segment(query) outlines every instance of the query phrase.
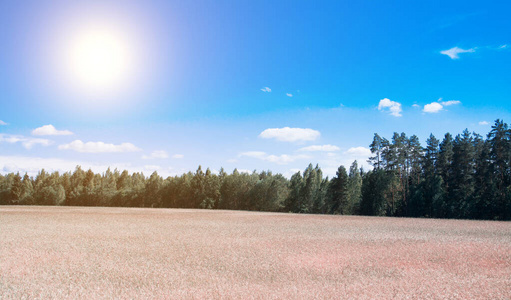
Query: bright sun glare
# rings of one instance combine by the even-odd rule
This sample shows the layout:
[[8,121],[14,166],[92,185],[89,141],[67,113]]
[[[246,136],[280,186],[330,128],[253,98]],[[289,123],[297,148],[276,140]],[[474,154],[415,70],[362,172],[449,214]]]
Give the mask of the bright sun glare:
[[67,51],[67,62],[68,70],[73,78],[73,82],[82,88],[92,91],[104,91],[114,89],[128,78],[131,71],[133,60],[132,53],[130,53],[130,45],[120,32],[116,32],[107,28],[88,28],[90,29],[74,33],[69,43]]

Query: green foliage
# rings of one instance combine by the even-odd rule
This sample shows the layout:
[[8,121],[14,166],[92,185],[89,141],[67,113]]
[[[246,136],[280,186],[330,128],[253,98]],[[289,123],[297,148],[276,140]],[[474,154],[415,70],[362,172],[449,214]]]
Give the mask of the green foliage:
[[348,203],[348,175],[346,170],[344,166],[340,166],[336,172],[336,176],[332,178],[328,187],[327,206],[327,212],[331,214],[345,214],[349,212]]
[[74,171],[61,174],[54,172],[50,174],[43,169],[33,178],[25,174],[22,178],[19,173],[0,174],[0,205],[56,205],[191,208],[294,212],[299,213],[358,214],[384,216],[401,216],[447,218],[465,218],[511,220],[511,129],[502,120],[497,120],[485,140],[479,135],[465,131],[454,138],[447,132],[441,142],[431,134],[423,149],[416,135],[407,137],[405,133],[394,133],[390,141],[375,134],[370,147],[372,154],[369,161],[375,168],[365,174],[354,161],[348,171],[341,165],[332,179],[324,178],[320,167],[309,164],[305,171],[295,173],[289,180],[280,174],[274,174],[270,171],[242,173],[235,169],[229,175],[222,169],[215,175],[209,168],[204,172],[200,165],[195,173],[190,172],[164,179],[156,172],[147,177],[142,174],[108,169],[102,174],[96,174],[90,169],[85,171],[78,165]]

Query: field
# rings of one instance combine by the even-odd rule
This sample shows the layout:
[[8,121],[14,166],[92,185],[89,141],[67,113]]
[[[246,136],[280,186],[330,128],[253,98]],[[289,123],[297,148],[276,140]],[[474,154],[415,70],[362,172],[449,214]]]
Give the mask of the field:
[[0,210],[0,299],[27,299],[70,298],[74,299],[115,298],[202,299],[206,298],[249,299],[316,298],[405,299],[511,299],[511,223],[505,222],[305,215],[249,212],[170,209],[48,207],[24,207],[2,206]]

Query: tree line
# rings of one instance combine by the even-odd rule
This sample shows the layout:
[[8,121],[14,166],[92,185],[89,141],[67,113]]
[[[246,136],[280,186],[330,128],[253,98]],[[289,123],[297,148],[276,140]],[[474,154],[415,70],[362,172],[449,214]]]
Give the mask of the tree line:
[[303,172],[297,172],[289,179],[280,174],[274,174],[270,171],[241,173],[236,170],[229,174],[222,169],[216,174],[199,166],[197,171],[163,179],[156,171],[147,177],[143,174],[109,169],[101,175],[77,166],[73,173],[46,172],[43,168],[35,177],[13,173],[0,176],[0,205],[45,205],[190,208],[247,210],[304,213],[453,218],[511,220],[511,131],[506,123],[497,119],[486,138],[466,130],[454,137],[448,132],[440,142],[433,134],[426,140],[426,147],[422,147],[417,136],[395,133],[390,140],[375,134],[370,147],[372,155],[369,160],[374,169],[365,172],[355,161],[348,170],[341,165],[333,178],[324,177],[321,168],[310,164]]

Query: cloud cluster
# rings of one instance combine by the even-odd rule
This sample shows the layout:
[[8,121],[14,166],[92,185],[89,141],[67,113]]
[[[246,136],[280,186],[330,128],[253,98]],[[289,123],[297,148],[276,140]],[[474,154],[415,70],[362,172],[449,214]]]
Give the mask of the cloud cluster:
[[[106,164],[88,161],[73,160],[69,160],[57,158],[26,157],[24,156],[0,156],[0,173],[20,172],[22,174],[26,173],[30,176],[36,176],[41,169],[44,169],[49,172],[59,171],[60,172],[64,172],[73,171],[78,166],[85,170],[90,169],[96,173],[101,173],[109,169],[127,170],[130,172],[141,172],[150,173],[156,170],[163,176],[177,175],[180,172],[173,172],[173,168],[170,167],[166,168],[156,165],[135,166],[130,163],[120,163],[110,162]],[[186,170],[182,170],[182,173]]]
[[378,106],[378,110],[383,111],[388,111],[390,115],[397,117],[401,117],[402,116],[401,111],[402,113],[401,103],[394,101],[391,100],[387,98],[383,98],[385,99],[381,99]]
[[132,152],[141,151],[141,149],[137,147],[130,143],[124,143],[117,145],[113,144],[109,144],[102,142],[87,142],[85,143],[80,140],[76,140],[68,144],[59,145],[58,148],[60,150],[73,150],[78,152],[87,153],[109,153]]
[[272,91],[269,87],[265,87],[260,89],[262,90],[260,91],[267,92],[271,92]]
[[51,145],[53,142],[47,139],[35,138],[26,137],[21,135],[0,134],[0,142],[5,142],[13,144],[16,143],[20,142],[23,146],[23,147],[27,149],[31,149],[34,145],[38,145],[47,146]]
[[476,48],[467,49],[463,49],[458,47],[453,47],[453,48],[446,50],[440,51],[440,53],[448,56],[452,59],[459,59],[459,54],[464,53],[471,53],[475,52]]
[[441,97],[437,102],[433,102],[429,104],[426,104],[423,109],[423,112],[428,113],[437,113],[443,110],[445,106],[448,106],[460,104],[462,103],[458,100],[441,101],[442,99]]
[[313,141],[317,139],[320,135],[319,131],[308,128],[295,128],[285,127],[283,128],[269,128],[260,133],[259,137],[267,139],[275,139],[281,141],[289,142],[304,141]]
[[282,165],[290,163],[300,159],[305,159],[310,157],[306,155],[289,155],[285,154],[281,155],[271,155],[264,152],[258,151],[250,151],[248,152],[244,152],[239,154],[238,156],[241,157],[249,157],[278,164]]
[[325,145],[313,145],[301,148],[297,151],[315,152],[317,151],[326,152],[333,152],[338,151],[341,149],[339,147],[332,145],[329,144]]
[[50,125],[45,125],[41,127],[37,128],[32,131],[32,135],[44,136],[53,135],[71,135],[74,133],[68,130],[57,130],[53,125],[49,124]]

